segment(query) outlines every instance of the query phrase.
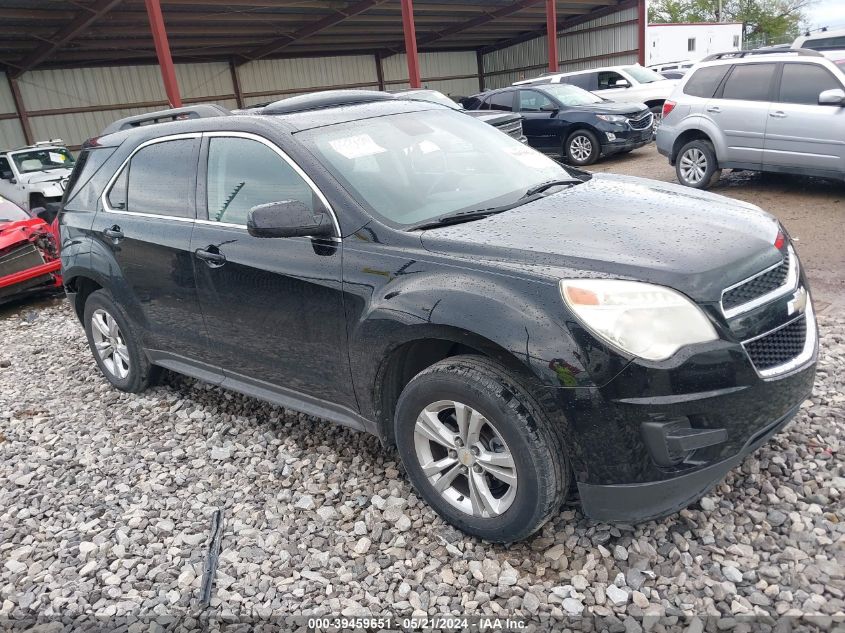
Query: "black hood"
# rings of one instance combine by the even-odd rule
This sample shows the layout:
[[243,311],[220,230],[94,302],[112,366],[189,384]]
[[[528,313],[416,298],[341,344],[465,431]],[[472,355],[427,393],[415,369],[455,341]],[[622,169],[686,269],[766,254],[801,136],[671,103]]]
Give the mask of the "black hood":
[[658,181],[615,175],[595,175],[591,180],[533,202],[484,219],[424,231],[421,243],[430,251],[482,260],[547,267],[550,274],[566,274],[565,269],[596,272],[598,276],[626,277],[673,287],[702,302],[718,301],[724,288],[778,262],[781,256],[774,246],[779,227],[776,219],[753,205],[721,196]]
[[649,109],[644,103],[626,102],[615,102],[608,101],[604,102],[575,107],[572,109],[579,109],[600,114],[612,114],[631,115],[640,113]]

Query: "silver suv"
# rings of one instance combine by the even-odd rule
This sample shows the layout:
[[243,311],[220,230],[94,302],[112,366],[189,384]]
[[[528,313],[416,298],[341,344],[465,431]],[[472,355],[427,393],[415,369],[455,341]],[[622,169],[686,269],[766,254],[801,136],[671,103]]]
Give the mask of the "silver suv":
[[656,137],[657,149],[675,166],[678,180],[684,185],[703,189],[718,178],[723,168],[779,172],[845,179],[845,74],[833,63],[815,51],[801,49],[733,52],[714,55],[705,59],[684,78],[664,105],[663,120]]

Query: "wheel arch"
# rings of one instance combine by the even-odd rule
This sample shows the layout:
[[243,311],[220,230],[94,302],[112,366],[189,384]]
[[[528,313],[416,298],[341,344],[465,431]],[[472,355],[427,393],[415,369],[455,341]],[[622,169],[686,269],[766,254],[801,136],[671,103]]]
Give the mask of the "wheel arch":
[[72,306],[76,315],[80,322],[83,322],[84,307],[88,297],[94,292],[104,287],[102,283],[93,276],[83,274],[79,274],[74,276],[64,278],[64,287],[70,298],[72,294]]

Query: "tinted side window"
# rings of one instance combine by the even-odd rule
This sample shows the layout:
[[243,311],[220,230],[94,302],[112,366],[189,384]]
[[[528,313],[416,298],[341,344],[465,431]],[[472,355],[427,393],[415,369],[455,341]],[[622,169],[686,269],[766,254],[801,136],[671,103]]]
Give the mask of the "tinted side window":
[[216,137],[210,139],[207,176],[207,207],[209,220],[246,225],[249,209],[258,205],[295,199],[305,204],[307,208],[314,209],[313,191],[297,172],[271,148],[257,141],[241,138]]
[[722,98],[729,99],[759,101],[770,101],[771,83],[776,68],[776,64],[744,64],[734,66],[733,70],[724,85]]
[[808,104],[817,105],[819,94],[825,90],[836,89],[842,89],[842,86],[826,68],[813,64],[788,63],[784,65],[778,101],[784,103]]
[[513,107],[513,92],[503,92],[492,95],[487,102],[490,109],[499,110],[512,111]]
[[577,75],[565,78],[565,82],[590,91],[596,90],[598,85],[597,81],[598,73],[585,73],[583,74]]
[[706,67],[696,70],[684,86],[683,91],[687,95],[705,98],[712,98],[721,82],[731,66],[725,63],[725,65]]
[[4,157],[0,157],[0,172],[12,172],[8,159]]
[[475,110],[480,108],[481,100],[476,97],[468,97],[461,102],[465,109],[471,110]]
[[69,177],[65,190],[65,194],[64,201],[67,202],[73,199],[79,192],[82,187],[89,182],[92,177],[115,151],[115,148],[106,147],[104,148],[91,148],[82,150],[76,161],[74,168]]
[[615,82],[626,79],[618,73],[610,71],[603,71],[598,73],[598,90],[608,89],[617,87]]
[[127,187],[127,208],[130,212],[145,213],[183,217],[194,217],[194,204],[196,185],[197,150],[199,146],[199,139],[180,139],[152,144],[139,150],[130,160]]
[[538,112],[545,106],[554,106],[553,102],[547,97],[541,93],[536,91],[521,90],[519,93],[519,111]]

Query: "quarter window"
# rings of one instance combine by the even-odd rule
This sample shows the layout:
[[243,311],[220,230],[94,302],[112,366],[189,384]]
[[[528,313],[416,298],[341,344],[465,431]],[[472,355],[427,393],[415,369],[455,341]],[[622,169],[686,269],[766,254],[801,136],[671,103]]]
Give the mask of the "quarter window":
[[701,68],[695,71],[684,86],[683,91],[687,95],[705,98],[712,98],[725,75],[730,67],[729,65],[720,65]]
[[784,103],[817,105],[819,94],[824,91],[832,89],[841,89],[842,87],[832,74],[822,67],[814,64],[789,63],[784,65],[778,101]]
[[776,64],[741,64],[734,67],[724,86],[722,98],[726,99],[760,101],[770,101],[771,83],[776,68]]
[[129,212],[194,218],[194,203],[196,187],[196,164],[199,139],[177,139],[157,143],[141,148],[132,158],[112,187],[108,195],[109,204],[114,208],[120,208],[121,201],[125,200],[125,207]]
[[263,143],[250,139],[231,137],[211,137],[209,144],[209,150],[207,174],[207,207],[209,220],[242,225],[246,225],[249,211],[257,205],[292,200],[301,201],[309,209],[314,209],[314,192],[308,184],[280,155]]
[[13,174],[8,159],[4,157],[0,157],[0,178],[8,174]]

